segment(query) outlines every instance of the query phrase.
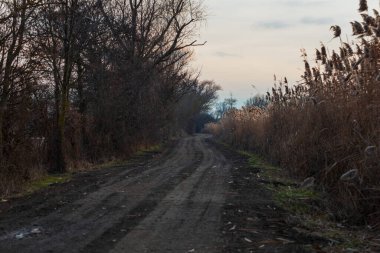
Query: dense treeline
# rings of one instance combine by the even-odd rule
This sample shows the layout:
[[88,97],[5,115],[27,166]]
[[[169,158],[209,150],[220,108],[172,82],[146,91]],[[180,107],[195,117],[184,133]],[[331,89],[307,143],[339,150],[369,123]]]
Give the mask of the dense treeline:
[[217,86],[212,82],[201,82],[188,68],[192,47],[201,45],[194,39],[198,28],[205,17],[200,1],[194,0],[47,0],[8,0],[0,2],[0,195],[8,193],[17,188],[19,184],[49,170],[53,172],[64,172],[81,161],[95,162],[111,157],[124,157],[140,147],[162,141],[177,130],[176,126],[184,126],[202,111],[207,109],[216,96]]
[[247,106],[240,110],[229,110],[218,124],[210,124],[207,129],[232,144],[259,152],[288,170],[292,174],[302,179],[312,177],[318,187],[328,193],[332,201],[331,209],[339,216],[352,222],[366,221],[379,226],[380,194],[380,156],[378,148],[380,143],[380,17],[376,9],[373,16],[369,14],[366,1],[360,1],[360,13],[363,19],[361,22],[352,22],[353,34],[358,37],[356,43],[345,42],[340,38],[341,30],[339,26],[332,26],[334,37],[342,42],[339,51],[330,51],[323,45],[316,51],[315,66],[311,65],[306,53],[304,53],[305,69],[302,82],[295,85],[289,85],[287,80],[278,81],[272,92],[267,94],[267,100],[271,103],[265,108],[258,106]]

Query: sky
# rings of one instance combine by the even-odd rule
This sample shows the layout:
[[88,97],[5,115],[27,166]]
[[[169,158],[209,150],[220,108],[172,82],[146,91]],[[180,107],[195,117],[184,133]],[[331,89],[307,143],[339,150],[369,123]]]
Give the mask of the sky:
[[[229,97],[230,93],[239,100],[239,106],[247,99],[259,93],[264,94],[273,86],[274,74],[279,78],[287,77],[289,83],[295,83],[301,79],[304,65],[300,50],[303,48],[307,50],[309,62],[314,62],[315,47],[319,49],[322,41],[331,50],[338,48],[338,39],[332,40],[333,35],[329,29],[333,25],[339,25],[342,29],[342,39],[352,41],[352,31],[349,21],[362,20],[357,10],[359,6],[359,0],[204,0],[207,16],[207,20],[200,30],[199,42],[208,41],[205,46],[195,48],[193,67],[201,72],[201,79],[206,80],[213,80],[224,89],[219,93],[221,99]],[[368,0],[369,9],[379,9],[379,0]]]

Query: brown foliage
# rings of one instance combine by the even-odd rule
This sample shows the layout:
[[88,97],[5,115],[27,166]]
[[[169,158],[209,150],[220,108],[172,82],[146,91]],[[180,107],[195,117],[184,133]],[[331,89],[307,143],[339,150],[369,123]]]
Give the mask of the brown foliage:
[[191,73],[188,66],[193,46],[204,45],[195,40],[197,29],[205,17],[201,1],[172,0],[168,1],[132,0],[128,1],[120,0],[61,0],[53,1],[5,0],[0,2],[0,196],[11,193],[26,181],[47,171],[64,172],[86,162],[95,163],[115,157],[125,158],[140,147],[155,144],[168,138],[175,129],[179,120],[188,121],[188,117],[179,119],[176,109],[186,96],[200,102],[190,116],[201,111],[215,95],[216,90],[206,99],[196,92],[204,86]]
[[[350,44],[342,42],[339,55],[334,51],[328,55],[324,46],[316,53],[316,67],[311,67],[305,56],[305,72],[302,83],[290,87],[286,82],[279,82],[267,97],[272,103],[264,112],[249,114],[245,109],[228,113],[218,125],[210,125],[209,130],[230,143],[240,145],[245,148],[255,149],[288,170],[291,174],[302,179],[311,176],[315,177],[318,185],[329,193],[334,203],[332,207],[340,217],[349,218],[354,222],[365,221],[379,225],[380,195],[380,153],[378,149],[380,145],[380,45],[378,30],[380,26],[378,17],[369,18],[365,15],[369,28],[364,30],[358,21],[353,23],[354,33],[359,36],[356,45],[357,50],[354,54]],[[361,12],[367,9],[365,1],[361,1]]]

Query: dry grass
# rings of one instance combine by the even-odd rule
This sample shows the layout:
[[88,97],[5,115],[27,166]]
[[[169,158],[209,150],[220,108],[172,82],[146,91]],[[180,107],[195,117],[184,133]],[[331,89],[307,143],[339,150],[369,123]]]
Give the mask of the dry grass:
[[[360,1],[360,9],[363,22],[352,22],[353,31],[357,38],[354,43],[346,43],[342,41],[338,52],[332,51],[330,55],[323,44],[316,52],[315,66],[311,67],[305,52],[305,70],[302,83],[292,86],[288,84],[286,80],[277,82],[266,98],[272,102],[266,110],[246,108],[228,113],[219,124],[209,125],[208,130],[230,143],[258,151],[288,170],[293,175],[302,179],[314,176],[319,187],[327,192],[333,201],[336,215],[353,222],[367,222],[375,226],[380,225],[380,156],[378,148],[380,144],[380,17],[376,10],[373,16],[366,12],[368,8],[366,1]],[[340,40],[340,27],[332,26],[333,36]]]

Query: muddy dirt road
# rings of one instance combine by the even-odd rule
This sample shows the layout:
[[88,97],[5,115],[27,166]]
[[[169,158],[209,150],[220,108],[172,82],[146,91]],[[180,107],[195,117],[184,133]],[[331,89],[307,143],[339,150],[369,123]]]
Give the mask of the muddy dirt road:
[[152,158],[146,157],[146,160],[129,166],[80,175],[68,184],[56,186],[28,198],[19,200],[9,206],[0,216],[0,252],[156,252],[221,252],[223,245],[220,231],[221,223],[221,209],[225,201],[225,195],[230,167],[224,156],[205,142],[206,136],[196,136],[182,139],[167,152]]

